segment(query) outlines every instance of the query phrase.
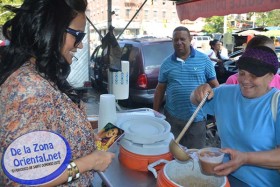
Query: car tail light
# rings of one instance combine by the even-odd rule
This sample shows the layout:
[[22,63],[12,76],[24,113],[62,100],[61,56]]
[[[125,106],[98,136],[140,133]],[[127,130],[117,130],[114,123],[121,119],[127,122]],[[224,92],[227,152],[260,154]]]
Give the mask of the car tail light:
[[84,83],[84,87],[91,87],[92,85],[90,81],[85,81]]
[[147,83],[148,83],[146,74],[142,74],[138,76],[137,82],[138,86],[142,88],[146,88],[147,87]]

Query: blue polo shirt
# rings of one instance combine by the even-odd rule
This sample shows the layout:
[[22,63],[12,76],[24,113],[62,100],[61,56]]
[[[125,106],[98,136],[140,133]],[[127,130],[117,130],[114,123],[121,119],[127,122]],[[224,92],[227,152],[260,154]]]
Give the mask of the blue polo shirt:
[[[191,52],[189,57],[185,61],[179,58],[177,58],[175,53],[166,58],[162,64],[160,70],[158,79],[159,83],[163,83],[167,84],[166,93],[166,100],[165,109],[173,116],[179,119],[184,120],[188,120],[194,112],[196,108],[190,101],[190,95],[193,90],[198,86],[216,78],[216,73],[211,61],[208,56],[201,52],[196,50],[191,47]],[[198,114],[194,121],[202,121],[205,115],[201,109]]]

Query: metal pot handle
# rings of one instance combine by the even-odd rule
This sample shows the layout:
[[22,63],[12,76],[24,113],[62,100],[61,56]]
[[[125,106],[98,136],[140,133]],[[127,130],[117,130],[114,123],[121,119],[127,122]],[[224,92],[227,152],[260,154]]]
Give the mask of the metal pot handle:
[[159,159],[161,160],[158,160],[148,165],[148,170],[152,172],[156,179],[157,177],[157,172],[155,168],[153,168],[160,164],[165,163],[166,164],[170,161],[168,161],[164,159]]

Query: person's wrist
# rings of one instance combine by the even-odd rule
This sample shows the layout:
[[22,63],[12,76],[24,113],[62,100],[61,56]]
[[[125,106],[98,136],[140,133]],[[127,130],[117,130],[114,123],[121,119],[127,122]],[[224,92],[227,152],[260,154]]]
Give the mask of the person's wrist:
[[70,183],[72,181],[73,177],[72,178],[73,173],[73,170],[71,165],[69,163],[67,167],[68,177],[67,182]]
[[78,179],[80,177],[80,173],[78,167],[74,161],[71,161],[70,164],[72,168],[73,174],[73,176],[72,176],[74,180]]
[[75,162],[79,169],[80,174],[81,173],[85,172],[90,171],[94,168],[92,168],[92,163],[95,163],[93,159],[92,158],[93,156],[94,158],[93,153],[91,153],[83,157],[76,159]]
[[250,164],[250,152],[244,152],[245,157],[244,158],[243,165],[246,164]]

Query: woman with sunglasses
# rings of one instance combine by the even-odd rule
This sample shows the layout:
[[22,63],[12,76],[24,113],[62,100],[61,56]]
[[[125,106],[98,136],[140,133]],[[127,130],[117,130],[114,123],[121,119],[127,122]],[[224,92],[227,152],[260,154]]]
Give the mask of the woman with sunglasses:
[[[101,151],[97,151],[94,142],[95,136],[86,115],[82,102],[69,84],[66,79],[70,72],[70,65],[75,52],[79,49],[83,48],[82,40],[85,35],[84,31],[86,22],[86,17],[85,13],[87,5],[87,0],[24,0],[23,4],[18,8],[7,6],[5,8],[16,14],[14,17],[3,25],[3,34],[10,41],[10,45],[5,47],[0,48],[0,141],[0,159],[2,159],[3,153],[12,142],[20,136],[29,132],[40,130],[45,130],[54,132],[64,137],[70,145],[72,156],[72,161],[61,175],[45,186],[53,186],[62,185],[69,186],[90,186],[92,183],[94,171],[104,171],[109,165],[114,157],[113,153]],[[0,166],[0,186],[24,186],[9,179]]]

